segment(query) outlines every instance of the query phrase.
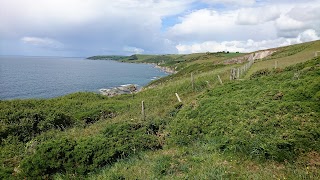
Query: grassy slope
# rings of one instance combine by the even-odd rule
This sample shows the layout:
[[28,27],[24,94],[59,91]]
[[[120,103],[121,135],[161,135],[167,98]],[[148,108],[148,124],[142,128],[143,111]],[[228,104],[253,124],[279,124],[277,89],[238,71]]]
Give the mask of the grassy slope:
[[[171,133],[167,140],[169,144],[162,150],[138,154],[135,158],[123,160],[97,174],[89,177],[95,179],[115,179],[119,178],[134,179],[154,178],[177,179],[195,178],[200,179],[224,179],[228,178],[247,179],[318,179],[320,175],[319,169],[320,157],[319,151],[320,143],[319,139],[320,131],[319,127],[320,111],[320,70],[319,66],[320,58],[311,61],[307,64],[287,69],[283,72],[276,72],[268,76],[240,82],[233,82],[213,89],[209,88],[206,92],[196,98],[191,98],[170,123],[167,130]],[[292,78],[297,70],[302,71],[299,79]],[[279,92],[283,95],[279,98]]]
[[278,61],[278,66],[279,68],[283,68],[297,63],[304,62],[314,57],[315,53],[315,52],[320,50],[320,41],[316,41],[312,42],[306,43],[296,45],[278,48],[278,52],[271,58],[267,58],[264,60],[254,64],[247,74],[248,74],[246,77],[257,71],[265,68],[269,68],[270,69],[274,67],[275,63],[275,61]]
[[[0,101],[1,111],[1,137],[7,134],[7,138],[2,139],[0,160],[6,169],[0,169],[3,176],[9,178],[8,174],[14,173],[13,168],[18,166],[23,159],[32,160],[40,155],[41,149],[61,139],[66,139],[76,143],[75,150],[82,152],[81,147],[90,147],[86,154],[95,152],[101,153],[110,160],[102,171],[98,171],[88,177],[99,179],[117,179],[122,177],[134,179],[140,179],[161,177],[170,179],[181,178],[194,178],[218,179],[227,178],[253,179],[285,178],[297,179],[306,178],[319,178],[319,81],[319,59],[305,65],[283,71],[278,70],[269,76],[238,82],[228,82],[229,70],[232,66],[213,65],[213,62],[219,62],[231,56],[236,56],[241,54],[227,54],[221,57],[205,54],[193,54],[191,55],[169,55],[176,63],[164,65],[175,66],[182,68],[179,73],[151,83],[157,87],[145,90],[133,96],[127,95],[109,98],[89,93],[79,93],[49,100],[28,100]],[[62,114],[70,118],[72,123],[65,130],[55,123],[60,119]],[[146,111],[147,117],[145,121],[141,120],[140,107],[142,99],[146,104]],[[33,126],[26,126],[38,118],[39,113],[41,122],[33,133]],[[66,178],[64,174],[65,170],[61,169],[50,173],[58,173],[55,178]],[[306,58],[291,58],[290,64],[311,59],[307,55]],[[195,74],[195,89],[191,89],[190,76],[191,71]],[[143,60],[139,58],[141,62],[159,61],[158,56],[153,59],[149,56]],[[178,92],[183,102],[183,106],[177,102],[174,92]],[[219,73],[225,83],[222,87],[216,78]],[[319,48],[319,42],[314,46],[309,46],[305,51]],[[300,72],[299,80],[293,78],[295,72]],[[255,66],[259,66],[268,61],[255,62]],[[97,163],[107,163],[102,159],[97,159]],[[22,130],[15,134],[14,127]],[[123,137],[129,139],[121,144]],[[96,142],[100,145],[96,147],[91,142]],[[121,154],[114,153],[113,149],[118,150]],[[87,125],[88,120],[96,123]],[[282,56],[279,60],[279,66],[283,60]],[[95,163],[88,161],[94,168]],[[109,152],[113,156],[105,156]],[[71,177],[73,172],[67,171]],[[33,147],[35,140],[38,144]],[[141,143],[146,146],[140,148]],[[111,112],[114,116],[108,117]],[[119,141],[118,145],[112,142]],[[282,99],[276,99],[282,95]],[[116,131],[110,131],[110,127]],[[127,129],[133,127],[133,131]],[[141,138],[149,141],[141,141]],[[76,155],[85,156],[81,153]],[[95,170],[102,168],[98,166]]]

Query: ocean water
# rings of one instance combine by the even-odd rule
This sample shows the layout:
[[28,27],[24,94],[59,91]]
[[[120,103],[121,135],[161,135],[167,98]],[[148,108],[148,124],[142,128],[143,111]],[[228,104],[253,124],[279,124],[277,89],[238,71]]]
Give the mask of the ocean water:
[[56,97],[76,92],[82,92],[86,91],[99,93],[99,89],[117,87],[126,84],[136,84],[140,86],[143,86],[147,84],[152,80],[167,75],[166,73],[147,64],[120,63],[115,61],[95,60],[88,60],[84,58],[45,57],[28,57],[0,56],[0,99],[15,99],[38,98],[49,98]]

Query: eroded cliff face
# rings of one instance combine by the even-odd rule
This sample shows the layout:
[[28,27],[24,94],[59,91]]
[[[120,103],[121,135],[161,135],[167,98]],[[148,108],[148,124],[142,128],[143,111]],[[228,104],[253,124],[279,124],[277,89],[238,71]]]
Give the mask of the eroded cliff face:
[[170,74],[174,74],[178,72],[175,70],[177,67],[173,68],[170,67],[160,66],[156,64],[155,63],[155,68],[158,68],[165,72]]
[[225,60],[223,63],[226,64],[237,64],[249,61],[260,59],[267,57],[271,55],[275,52],[277,51],[275,50],[264,50],[256,52],[255,52],[244,56],[232,58],[232,59]]

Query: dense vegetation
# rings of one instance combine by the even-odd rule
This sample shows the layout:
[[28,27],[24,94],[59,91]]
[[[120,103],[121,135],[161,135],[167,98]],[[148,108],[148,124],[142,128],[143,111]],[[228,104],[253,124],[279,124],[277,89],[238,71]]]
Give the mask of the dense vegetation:
[[[320,173],[320,57],[303,59],[297,58],[308,49],[320,46],[318,41],[290,56],[294,59],[304,62],[276,69],[272,68],[272,63],[256,71],[247,73],[246,78],[239,81],[229,81],[230,68],[242,65],[224,65],[219,63],[228,58],[242,55],[238,53],[206,53],[202,54],[157,56],[147,55],[136,55],[136,62],[159,63],[166,66],[179,68],[179,72],[153,82],[143,91],[133,95],[123,95],[110,98],[92,93],[77,93],[52,99],[0,101],[0,164],[0,179],[52,179],[80,178],[101,179],[145,179],[166,178],[191,179],[268,179],[272,178],[283,179],[320,179]],[[281,52],[290,54],[302,45],[288,46]],[[141,117],[141,101],[145,102],[146,119]],[[270,60],[266,59],[254,64],[253,68]],[[175,92],[182,98],[182,104],[177,101]],[[191,72],[194,76],[194,85],[192,86],[190,79]],[[217,75],[221,75],[223,86],[218,82]],[[280,62],[284,56],[275,57]]]
[[[224,151],[241,153],[250,157],[264,160],[291,161],[295,160],[299,154],[313,150],[320,151],[320,130],[319,126],[320,114],[320,68],[315,66],[320,64],[319,57],[307,63],[301,64],[281,70],[276,70],[262,76],[258,73],[252,75],[252,80],[232,83],[226,85],[212,90],[210,90],[198,97],[197,105],[191,104],[183,109],[171,124],[170,129],[172,141],[179,145],[186,145],[195,142],[203,141],[204,143],[213,144],[217,150]],[[297,71],[299,75],[294,76]]]

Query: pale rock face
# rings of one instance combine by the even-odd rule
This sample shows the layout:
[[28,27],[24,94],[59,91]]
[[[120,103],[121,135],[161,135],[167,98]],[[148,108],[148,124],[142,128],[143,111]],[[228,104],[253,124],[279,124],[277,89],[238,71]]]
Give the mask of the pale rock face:
[[256,53],[255,54],[253,58],[253,60],[265,58],[266,57],[273,54],[275,51],[276,50],[266,50],[264,51],[260,51]]
[[225,60],[223,63],[226,64],[233,64],[237,63],[237,64],[249,61],[252,61],[260,59],[267,57],[271,55],[275,52],[277,51],[275,50],[263,50],[261,51],[255,52],[244,56],[232,58],[232,59]]

